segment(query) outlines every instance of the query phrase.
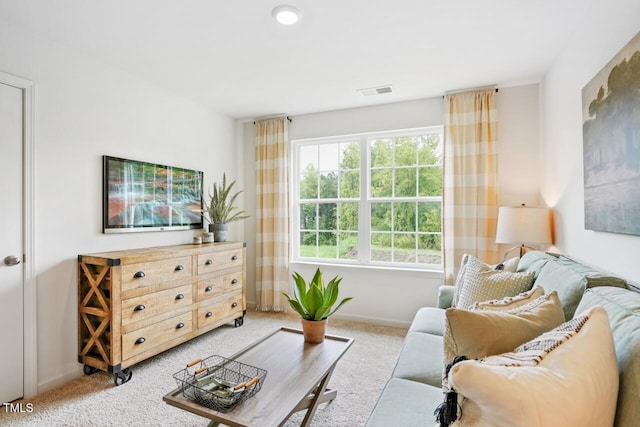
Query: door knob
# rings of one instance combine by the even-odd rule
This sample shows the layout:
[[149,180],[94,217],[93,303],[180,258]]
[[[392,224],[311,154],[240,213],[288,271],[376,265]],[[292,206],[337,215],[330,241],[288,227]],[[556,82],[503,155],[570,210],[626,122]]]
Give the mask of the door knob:
[[4,258],[4,264],[8,266],[14,266],[20,264],[21,260],[19,257],[15,256],[8,256]]

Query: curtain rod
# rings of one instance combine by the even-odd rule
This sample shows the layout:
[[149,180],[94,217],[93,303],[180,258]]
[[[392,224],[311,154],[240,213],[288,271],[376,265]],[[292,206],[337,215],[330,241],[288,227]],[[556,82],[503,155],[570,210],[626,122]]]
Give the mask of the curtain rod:
[[494,88],[496,93],[498,93],[500,88],[496,88],[492,86],[487,86],[489,87],[484,87],[465,89],[449,91],[445,92],[445,95],[441,96],[444,98],[447,95],[451,95],[468,92],[485,90]]
[[[292,122],[292,120],[289,116],[283,115],[285,116],[275,116],[267,117],[259,119],[257,120],[266,120],[278,118],[285,118],[290,122]],[[253,121],[254,126],[256,123],[256,121]]]

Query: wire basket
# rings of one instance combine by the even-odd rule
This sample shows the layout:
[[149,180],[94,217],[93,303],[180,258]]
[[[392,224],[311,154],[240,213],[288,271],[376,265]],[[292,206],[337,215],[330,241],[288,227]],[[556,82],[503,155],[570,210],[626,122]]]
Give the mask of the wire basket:
[[173,376],[185,397],[196,401],[202,405],[220,412],[227,412],[239,403],[255,395],[260,390],[268,371],[253,366],[215,355],[204,359],[198,359],[187,364],[186,368],[174,374]]

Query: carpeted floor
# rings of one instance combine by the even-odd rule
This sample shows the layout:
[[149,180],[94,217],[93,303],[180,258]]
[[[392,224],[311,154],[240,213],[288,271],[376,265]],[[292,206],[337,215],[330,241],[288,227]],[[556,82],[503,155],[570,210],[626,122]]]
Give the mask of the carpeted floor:
[[[300,327],[299,318],[293,315],[248,311],[243,326],[239,328],[227,325],[138,364],[133,367],[133,377],[128,383],[115,388],[112,375],[100,372],[74,380],[62,386],[22,402],[33,404],[33,413],[8,413],[4,410],[0,411],[0,426],[72,426],[76,427],[103,426],[188,426],[207,427],[208,420],[168,405],[162,401],[162,396],[177,387],[171,375],[183,368],[187,361],[212,355],[230,356],[266,334],[283,326]],[[339,362],[329,385],[338,390],[337,398],[332,402],[320,405],[312,423],[313,427],[355,427],[364,425],[393,369],[405,335],[405,329],[354,322],[333,318],[329,320],[328,333],[355,338],[355,342]],[[284,426],[291,427],[299,425],[304,415],[304,411],[293,415]]]

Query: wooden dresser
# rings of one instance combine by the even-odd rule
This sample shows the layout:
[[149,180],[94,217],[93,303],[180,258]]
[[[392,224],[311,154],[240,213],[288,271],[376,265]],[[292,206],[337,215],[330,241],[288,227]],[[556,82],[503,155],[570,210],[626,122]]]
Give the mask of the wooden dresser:
[[78,322],[79,362],[84,364],[84,373],[89,374],[101,370],[113,373],[115,385],[121,385],[132,377],[132,365],[231,321],[241,327],[246,311],[245,272],[245,244],[241,242],[216,243],[177,245],[78,255]]

